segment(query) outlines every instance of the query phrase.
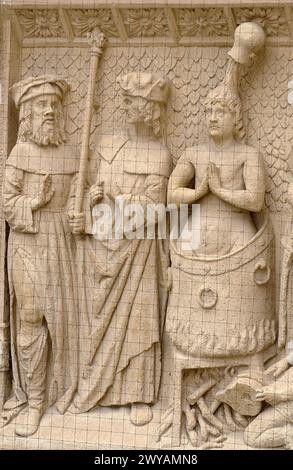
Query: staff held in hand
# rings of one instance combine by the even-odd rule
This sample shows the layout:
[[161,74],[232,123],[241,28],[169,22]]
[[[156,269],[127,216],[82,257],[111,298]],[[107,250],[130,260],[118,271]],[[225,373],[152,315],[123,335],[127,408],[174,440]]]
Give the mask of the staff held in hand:
[[105,35],[96,27],[89,36],[91,46],[90,55],[89,85],[86,99],[84,123],[81,145],[81,154],[79,172],[75,200],[74,215],[71,215],[71,219],[78,219],[83,218],[82,212],[84,191],[87,174],[89,145],[92,117],[92,113],[94,96],[96,76],[100,55],[101,57],[106,40]]

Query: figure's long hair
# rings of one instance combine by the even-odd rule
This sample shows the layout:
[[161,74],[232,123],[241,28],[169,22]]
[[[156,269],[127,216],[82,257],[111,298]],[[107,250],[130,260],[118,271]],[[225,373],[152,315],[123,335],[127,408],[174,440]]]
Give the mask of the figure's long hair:
[[58,105],[55,117],[55,129],[53,134],[49,135],[46,133],[42,133],[42,127],[41,125],[37,131],[33,131],[32,118],[32,109],[31,102],[26,102],[21,105],[20,111],[19,124],[17,142],[34,142],[39,145],[44,146],[51,145],[58,146],[66,141],[65,129],[65,125],[61,101]]

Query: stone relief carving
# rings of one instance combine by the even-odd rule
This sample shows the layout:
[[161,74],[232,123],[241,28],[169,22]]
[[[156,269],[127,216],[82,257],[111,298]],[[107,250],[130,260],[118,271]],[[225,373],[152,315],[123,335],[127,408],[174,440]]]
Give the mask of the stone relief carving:
[[[243,23],[235,33],[235,43],[230,52],[225,78],[221,84],[209,93],[205,105],[209,139],[207,143],[196,147],[187,148],[179,160],[169,180],[168,202],[193,204],[200,199],[200,242],[184,237],[184,228],[178,241],[170,242],[172,282],[167,313],[166,332],[175,348],[174,357],[174,381],[179,380],[179,387],[185,387],[180,373],[187,369],[210,367],[193,382],[201,385],[202,393],[196,392],[178,401],[174,399],[174,410],[183,405],[191,441],[198,441],[197,425],[200,438],[205,442],[209,435],[217,436],[224,426],[215,414],[219,412],[223,401],[225,413],[230,413],[227,404],[236,412],[235,420],[240,416],[255,415],[260,411],[259,404],[254,404],[253,387],[250,382],[255,381],[258,386],[262,385],[263,359],[261,353],[274,343],[276,336],[274,314],[274,280],[270,277],[273,270],[273,232],[268,221],[259,221],[252,215],[263,210],[265,190],[265,176],[262,156],[254,149],[246,145],[242,119],[241,102],[238,94],[239,64],[248,62],[253,50],[264,44],[264,34],[257,24]],[[240,371],[231,375],[230,384],[225,368],[250,365],[251,371],[240,367]],[[253,293],[253,304],[250,304],[249,294],[244,292],[246,288]],[[195,188],[189,185],[195,177]],[[213,371],[216,358],[218,367]]]
[[89,10],[73,10],[69,12],[74,32],[76,36],[85,36],[95,28],[98,27],[102,31],[109,36],[117,36],[118,34],[116,30],[115,25],[112,18],[112,14],[110,9],[96,10],[91,9]]
[[235,9],[235,16],[237,24],[240,24],[247,21],[252,21],[256,23],[261,25],[264,29],[268,37],[273,36],[280,35],[284,35],[288,34],[288,28],[284,12],[281,8],[277,8],[239,8]]
[[203,35],[210,36],[216,35],[217,36],[228,36],[228,29],[227,20],[225,17],[223,9],[218,8],[204,9],[178,9],[177,11],[179,28],[182,36],[199,36]]
[[[169,91],[168,80],[161,75],[133,72],[117,78],[121,89],[127,121],[132,127],[126,135],[102,135],[97,144],[97,153],[93,158],[93,170],[89,176],[93,183],[85,195],[84,214],[76,216],[72,210],[70,217],[73,233],[88,233],[86,239],[79,242],[78,252],[81,257],[78,261],[82,268],[79,279],[80,299],[80,311],[85,317],[81,318],[80,343],[85,344],[81,365],[78,393],[74,404],[78,413],[88,411],[96,405],[105,406],[131,404],[131,420],[133,424],[142,425],[148,423],[152,417],[150,406],[157,400],[161,366],[161,336],[167,297],[166,273],[168,265],[166,240],[147,239],[131,240],[124,236],[121,240],[104,235],[101,239],[91,235],[93,231],[90,210],[93,206],[97,212],[106,204],[110,209],[116,196],[125,208],[138,204],[145,210],[155,203],[165,204],[168,177],[171,171],[171,160],[168,148],[157,139],[164,135],[164,111]],[[92,341],[86,346],[88,336]],[[74,187],[73,195],[77,194]],[[144,224],[147,229],[147,219]]]
[[68,83],[51,76],[40,76],[21,81],[14,85],[11,90],[14,101],[20,112],[19,121],[18,139],[6,163],[3,194],[4,202],[3,211],[10,228],[8,247],[8,268],[11,314],[10,319],[13,380],[13,394],[3,407],[8,414],[15,413],[25,406],[25,411],[16,427],[16,433],[24,437],[35,433],[45,407],[55,402],[62,413],[69,405],[76,387],[77,374],[77,305],[74,291],[72,242],[66,212],[66,202],[71,179],[78,170],[78,159],[74,158],[75,149],[65,145],[65,135],[62,111],[62,99],[68,88]]
[[121,43],[127,42],[132,38],[141,38],[160,37],[169,38],[173,43],[178,45],[180,38],[194,38],[200,40],[212,36],[216,42],[224,38],[232,38],[235,27],[243,22],[254,21],[263,27],[269,39],[274,38],[283,39],[290,37],[291,23],[290,13],[286,6],[258,7],[253,8],[241,7],[236,3],[230,7],[211,7],[191,8],[189,3],[185,6],[182,2],[182,8],[156,5],[147,7],[133,8],[114,4],[109,8],[90,8],[90,4],[81,9],[63,7],[47,9],[32,9],[30,4],[27,8],[15,8],[15,20],[25,39],[36,37],[52,38],[57,37],[80,38],[85,36],[87,32],[91,32],[95,27],[99,27],[110,39],[116,41],[117,37]]
[[165,36],[168,31],[168,26],[165,15],[163,9],[157,9],[128,9],[122,11],[122,16],[128,33],[130,37],[137,37],[144,36],[148,37],[161,36]]
[[[11,81],[11,95],[19,112],[18,138],[6,162],[3,189],[3,213],[10,227],[7,253],[10,302],[10,352],[13,377],[11,395],[3,406],[4,434],[12,431],[30,441],[30,436],[43,431],[52,404],[78,427],[82,416],[94,416],[95,442],[105,438],[96,430],[101,419],[129,408],[130,420],[123,415],[126,426],[140,426],[153,440],[145,445],[214,448],[229,446],[229,434],[240,431],[242,445],[259,448],[292,447],[292,330],[290,314],[292,249],[291,236],[291,151],[293,134],[289,124],[293,112],[288,103],[288,81],[291,76],[292,57],[288,49],[263,50],[266,32],[269,48],[276,37],[288,42],[292,27],[288,7],[254,8],[240,7],[174,8],[158,5],[146,8],[89,8],[84,9],[56,8],[47,9],[15,8],[12,24],[22,45],[19,81]],[[143,234],[152,228],[158,233],[160,218],[150,223],[146,214],[155,203],[164,206],[172,205],[200,203],[200,230],[175,240],[166,238],[128,238],[134,226]],[[139,202],[144,217],[137,222],[130,210]],[[6,371],[9,357],[5,346],[1,364]],[[89,35],[97,41],[88,52],[85,40]],[[103,218],[103,211],[114,214],[111,224]],[[95,30],[98,26],[109,40],[100,63],[106,37]],[[116,238],[117,221],[126,229]],[[200,45],[206,40],[220,41],[214,46]],[[192,48],[185,47],[184,40],[191,40]],[[56,48],[56,37],[64,42]],[[161,38],[171,43],[162,46]],[[150,39],[156,47],[148,47]]]
[[16,12],[18,13],[19,21],[24,31],[24,37],[30,38],[33,37],[38,38],[42,37],[46,38],[51,37],[58,37],[64,34],[62,26],[59,20],[58,10],[23,10]]
[[266,370],[266,375],[270,377],[269,384],[264,387],[259,389],[255,396],[256,400],[265,402],[269,405],[249,424],[245,430],[244,437],[245,442],[251,447],[264,448],[284,447],[293,450],[293,409],[292,402],[293,398],[292,381],[292,347],[287,357],[283,358]]

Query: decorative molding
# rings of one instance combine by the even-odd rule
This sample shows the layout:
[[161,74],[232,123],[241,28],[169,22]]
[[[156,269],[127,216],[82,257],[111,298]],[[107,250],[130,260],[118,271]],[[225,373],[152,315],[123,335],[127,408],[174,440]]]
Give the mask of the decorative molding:
[[268,37],[279,36],[288,36],[288,24],[286,20],[286,16],[283,8],[235,8],[234,12],[237,24],[247,21],[253,21],[259,23],[264,29]]
[[260,23],[266,31],[268,38],[267,45],[288,46],[293,45],[293,6],[279,4],[268,7],[253,7],[248,3],[240,7],[238,3],[207,7],[202,5],[195,8],[181,7],[184,3],[172,6],[163,2],[159,2],[160,7],[150,7],[150,3],[135,8],[119,2],[119,6],[112,4],[108,6],[104,4],[97,8],[73,8],[69,6],[56,8],[6,8],[12,15],[19,39],[26,48],[33,40],[45,47],[55,47],[56,40],[63,42],[72,43],[72,47],[83,40],[97,25],[109,40],[109,45],[116,46],[135,44],[147,46],[155,40],[157,45],[163,40],[173,45],[184,44],[190,45],[207,44],[214,42],[214,45],[221,46],[232,44],[236,26],[245,21],[254,21]]
[[67,13],[63,8],[59,8],[59,14],[60,20],[62,23],[62,25],[67,37],[72,40],[74,39],[74,35],[71,23],[70,22]]
[[228,28],[229,32],[233,37],[234,31],[236,29],[237,25],[235,21],[233,13],[232,8],[228,7],[223,7],[224,13],[227,20]]
[[68,10],[72,25],[74,33],[76,37],[86,37],[88,33],[92,31],[95,27],[99,27],[103,33],[110,37],[117,37],[118,33],[113,18],[111,9],[89,9],[85,10],[80,9],[76,10]]
[[160,8],[153,8],[149,9],[143,8],[141,9],[121,9],[121,12],[129,37],[158,37],[167,36],[169,30],[167,21],[165,15],[164,10]]
[[284,10],[285,16],[287,21],[289,34],[290,38],[293,39],[293,11],[292,7],[286,7],[285,5]]
[[19,22],[22,28],[24,38],[53,38],[60,37],[64,36],[64,31],[60,22],[58,10],[54,9],[32,9],[28,10],[16,10]]
[[182,36],[228,36],[229,32],[226,19],[223,8],[200,8],[190,9],[184,8],[186,9],[177,9],[176,15],[178,19],[179,28]]
[[174,10],[170,8],[165,8],[165,13],[168,24],[170,31],[172,37],[175,43],[177,44],[180,38],[180,34],[178,26],[176,22],[176,18],[174,12]]
[[128,39],[127,31],[126,30],[121,13],[118,8],[112,7],[114,8],[111,8],[113,19],[115,23],[117,30],[119,33],[120,38],[122,42],[126,42]]
[[11,12],[12,26],[15,32],[17,39],[20,44],[22,43],[23,35],[22,29],[20,23],[19,24],[19,19],[14,11]]

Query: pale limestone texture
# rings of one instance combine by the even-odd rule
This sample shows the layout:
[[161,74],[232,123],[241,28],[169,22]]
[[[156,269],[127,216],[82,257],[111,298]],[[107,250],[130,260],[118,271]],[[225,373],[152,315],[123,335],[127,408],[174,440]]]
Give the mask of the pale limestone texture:
[[[124,101],[127,122],[131,126],[126,135],[103,135],[97,142],[96,152],[92,157],[92,167],[89,176],[89,188],[85,191],[84,204],[85,217],[75,217],[73,209],[76,190],[72,191],[72,213],[71,222],[73,233],[87,233],[86,237],[77,241],[77,253],[80,270],[78,279],[80,319],[81,366],[78,393],[74,404],[78,412],[86,412],[98,404],[104,406],[132,404],[132,421],[142,425],[151,420],[152,413],[147,406],[156,402],[160,382],[161,362],[161,336],[166,308],[167,294],[168,247],[167,240],[115,238],[115,232],[107,237],[92,236],[93,222],[90,209],[94,206],[97,213],[102,205],[112,207],[115,196],[126,207],[137,203],[146,212],[148,205],[157,203],[166,204],[167,184],[171,169],[171,157],[165,144],[157,139],[164,133],[164,112],[169,92],[169,81],[159,74],[141,73],[130,73],[118,78]],[[145,218],[143,230],[147,229],[148,222]]]
[[[82,7],[77,0],[47,2],[12,1],[0,8],[1,99],[0,104],[1,207],[0,278],[0,392],[3,422],[0,443],[2,449],[113,448],[220,448],[235,449],[293,447],[292,199],[292,76],[293,9],[289,0],[279,3],[254,1],[255,6],[231,0],[221,5],[168,1],[150,2],[145,6],[121,0],[117,2],[88,0]],[[200,225],[188,232],[192,219],[188,213],[176,239],[172,239],[173,216],[180,204],[200,206]],[[140,218],[133,219],[134,204],[140,204]],[[114,219],[101,219],[102,211],[114,213]],[[162,218],[167,203],[173,205],[166,219]],[[131,238],[135,221],[140,238]],[[165,221],[165,234],[159,237],[161,222]],[[117,221],[125,227],[117,237]]]
[[11,89],[15,103],[20,109],[20,123],[17,142],[6,162],[3,192],[3,211],[10,228],[7,257],[10,300],[10,320],[13,385],[13,396],[5,403],[4,412],[12,413],[21,407],[28,405],[23,419],[25,423],[17,428],[17,434],[27,436],[36,431],[46,400],[49,405],[56,402],[61,413],[68,408],[76,388],[78,362],[77,353],[78,305],[75,293],[74,274],[73,241],[69,227],[66,207],[71,181],[78,170],[78,159],[74,157],[75,149],[64,144],[65,138],[62,117],[61,101],[68,87],[67,83],[50,76],[45,76],[21,81]]

